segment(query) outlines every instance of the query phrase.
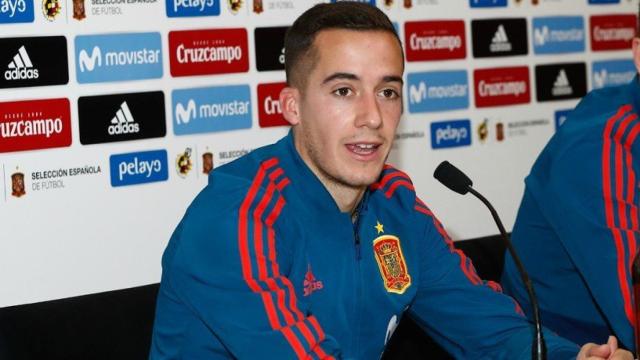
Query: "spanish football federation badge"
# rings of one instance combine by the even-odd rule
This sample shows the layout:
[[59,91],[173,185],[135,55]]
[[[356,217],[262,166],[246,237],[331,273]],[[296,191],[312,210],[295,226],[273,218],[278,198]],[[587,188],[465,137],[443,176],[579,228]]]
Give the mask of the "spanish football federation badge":
[[243,4],[243,0],[228,0],[229,7],[230,11],[234,14],[237,14]]
[[26,193],[25,188],[24,177],[24,173],[17,171],[11,175],[12,185],[12,191],[11,195],[15,197],[19,198],[25,195]]
[[60,14],[61,10],[61,7],[60,0],[43,0],[42,5],[43,14],[45,18],[49,21],[54,21],[56,17]]
[[408,272],[406,264],[400,244],[400,240],[396,237],[392,235],[383,235],[376,238],[373,242],[373,246],[376,260],[378,264],[381,275],[384,281],[384,285],[388,292],[403,294],[407,288],[411,285],[411,278]]
[[84,0],[73,0],[73,18],[77,20],[81,20],[85,18],[86,18],[85,6],[84,5]]
[[185,178],[191,170],[192,168],[191,152],[192,152],[191,148],[186,148],[184,152],[179,154],[176,159],[176,171],[180,177]]

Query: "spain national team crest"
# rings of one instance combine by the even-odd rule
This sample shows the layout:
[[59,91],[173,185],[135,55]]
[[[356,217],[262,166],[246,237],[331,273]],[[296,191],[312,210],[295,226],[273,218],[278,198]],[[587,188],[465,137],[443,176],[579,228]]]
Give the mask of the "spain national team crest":
[[405,260],[402,251],[399,238],[392,235],[381,235],[373,241],[373,246],[375,255],[382,277],[384,281],[384,285],[388,292],[403,294],[407,288],[411,285],[411,278],[408,272]]

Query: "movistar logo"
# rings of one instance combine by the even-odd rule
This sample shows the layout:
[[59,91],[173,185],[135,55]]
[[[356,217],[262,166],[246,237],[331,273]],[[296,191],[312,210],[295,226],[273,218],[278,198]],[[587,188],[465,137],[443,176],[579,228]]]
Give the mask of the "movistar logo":
[[179,135],[212,132],[236,129],[250,128],[252,123],[251,100],[250,89],[248,85],[228,86],[174,90],[172,94],[172,101],[174,112],[174,134]]
[[175,110],[176,118],[176,122],[179,124],[185,124],[189,123],[191,119],[196,117],[196,105],[194,99],[189,99],[186,109],[181,102],[177,103]]
[[467,74],[463,69],[456,71],[439,71],[409,74],[407,83],[408,88],[409,112],[418,112],[441,111],[467,108],[469,96]]
[[81,50],[79,56],[79,63],[81,72],[89,71],[93,71],[96,65],[101,66],[102,65],[101,56],[101,51],[98,46],[94,46],[92,50],[90,57],[85,49]]
[[162,77],[162,68],[161,39],[159,33],[133,33],[129,34],[99,35],[78,35],[75,40],[77,64],[76,65],[78,82],[85,83],[158,78]]

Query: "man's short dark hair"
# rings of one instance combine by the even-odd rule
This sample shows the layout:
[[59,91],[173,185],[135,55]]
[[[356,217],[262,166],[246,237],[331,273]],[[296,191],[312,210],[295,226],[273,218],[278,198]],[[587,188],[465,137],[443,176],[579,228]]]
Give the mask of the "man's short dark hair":
[[380,9],[368,4],[349,1],[345,1],[329,4],[319,4],[309,9],[300,16],[287,31],[285,38],[285,66],[287,85],[303,88],[305,83],[303,75],[309,73],[315,65],[316,53],[312,46],[316,36],[321,30],[336,29],[342,29],[360,31],[383,31],[393,34],[402,50],[402,44],[391,21]]

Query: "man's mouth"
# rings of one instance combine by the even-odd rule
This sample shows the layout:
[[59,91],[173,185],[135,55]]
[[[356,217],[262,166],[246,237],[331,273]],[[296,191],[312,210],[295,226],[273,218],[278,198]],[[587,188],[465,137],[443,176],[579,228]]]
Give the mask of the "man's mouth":
[[353,144],[348,144],[346,145],[349,150],[354,153],[361,155],[369,155],[377,151],[377,150],[380,146],[380,144],[368,143],[351,143]]

